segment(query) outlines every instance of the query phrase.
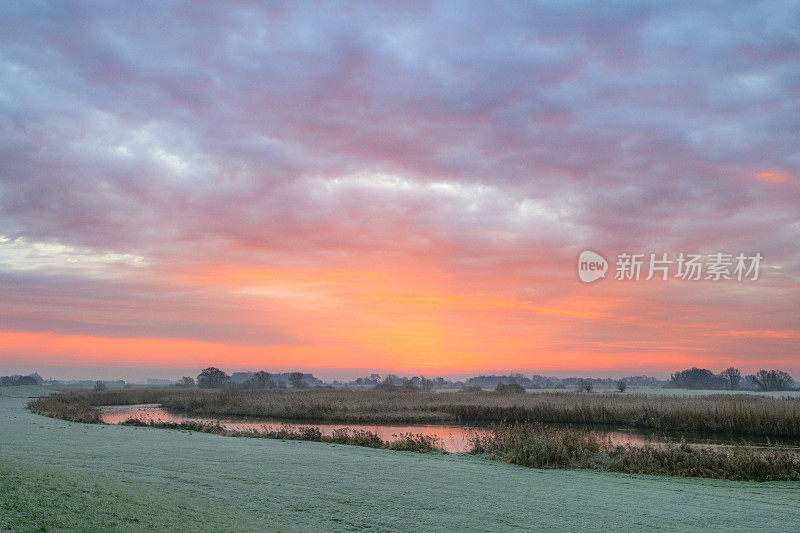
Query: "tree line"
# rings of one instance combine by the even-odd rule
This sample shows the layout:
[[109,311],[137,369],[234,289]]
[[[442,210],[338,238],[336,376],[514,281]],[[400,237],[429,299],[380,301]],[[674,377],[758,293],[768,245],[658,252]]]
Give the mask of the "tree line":
[[196,386],[205,389],[213,389],[237,387],[242,388],[263,389],[284,388],[288,386],[298,389],[308,388],[310,383],[320,382],[311,375],[297,372],[274,374],[264,371],[247,373],[247,378],[243,380],[234,378],[223,371],[215,367],[209,367],[202,370],[195,380],[187,375],[180,379],[177,386],[187,388]]
[[731,367],[716,375],[709,369],[694,368],[683,370],[672,374],[666,388],[675,388],[699,390],[726,390],[755,389],[763,391],[779,391],[792,390],[795,381],[788,373],[778,370],[760,370],[754,374],[743,376],[737,368]]
[[[778,370],[762,370],[744,377],[737,368],[731,367],[717,374],[707,369],[696,367],[673,373],[665,388],[674,388],[700,390],[739,390],[744,389],[766,391],[791,390],[796,382],[788,373]],[[318,386],[323,383],[312,375],[299,372],[272,374],[266,371],[235,373],[232,377],[216,367],[207,367],[195,379],[184,375],[177,385],[181,387],[196,387],[206,389],[233,388],[271,389],[291,387],[297,389]],[[441,378],[429,379],[419,376],[403,378],[390,374],[381,380],[378,374],[373,374],[367,378],[359,379],[361,385],[370,385],[378,389],[393,390],[432,390],[442,387],[447,382]],[[511,384],[523,389],[531,385],[521,376],[481,376],[468,380],[468,386],[477,387],[490,384],[504,391]],[[591,392],[595,380],[583,379],[577,383],[577,388]],[[626,378],[615,382],[617,390],[624,392],[628,385]]]

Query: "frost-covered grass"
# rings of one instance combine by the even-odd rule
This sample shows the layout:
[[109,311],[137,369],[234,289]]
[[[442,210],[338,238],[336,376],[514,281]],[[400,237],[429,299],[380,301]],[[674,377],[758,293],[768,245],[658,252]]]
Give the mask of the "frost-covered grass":
[[537,470],[461,455],[419,454],[315,442],[225,438],[212,434],[96,424],[78,424],[36,415],[25,409],[26,398],[4,397],[0,390],[0,530],[25,531],[287,531],[431,531],[491,531],[532,530],[631,531],[654,529],[665,531],[800,530],[799,482],[750,483],[708,479],[635,476],[585,470]]
[[218,390],[134,389],[99,393],[87,392],[72,392],[53,396],[31,403],[31,409],[38,413],[70,420],[99,421],[95,406],[128,404],[157,403],[168,409],[193,415],[226,417],[243,416],[275,419],[362,423],[482,423],[488,422],[597,424],[662,431],[690,431],[778,437],[800,437],[800,398],[771,398],[763,396],[719,394],[703,396],[657,396],[636,394],[559,392],[532,394],[504,394],[496,392],[452,393],[319,389],[299,390]]
[[613,445],[610,441],[600,439],[596,435],[563,428],[549,428],[539,425],[501,425],[473,437],[472,454],[484,454],[511,463],[536,468],[576,468],[640,474],[717,478],[735,480],[764,481],[800,481],[800,454],[794,451],[762,450],[739,446],[721,447],[697,447],[683,443],[679,445],[664,443],[655,446],[647,445],[642,447]]

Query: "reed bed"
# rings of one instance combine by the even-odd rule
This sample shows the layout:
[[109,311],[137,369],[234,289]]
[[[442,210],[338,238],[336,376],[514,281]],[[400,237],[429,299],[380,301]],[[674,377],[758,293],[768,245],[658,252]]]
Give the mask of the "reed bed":
[[234,416],[299,421],[358,423],[441,423],[464,424],[501,422],[513,424],[530,423],[592,424],[661,431],[688,431],[776,437],[800,437],[800,398],[774,398],[750,395],[656,396],[632,394],[560,392],[528,394],[505,394],[496,392],[446,393],[341,389],[273,390],[185,390],[164,388],[95,392],[69,392],[41,398],[31,402],[30,407],[34,412],[71,420],[88,421],[97,414],[95,406],[158,403],[168,410],[191,415],[230,417]]
[[800,454],[783,451],[766,451],[737,446],[727,447],[700,448],[682,443],[640,447],[612,445],[610,441],[602,440],[593,435],[567,429],[554,429],[539,425],[500,425],[487,433],[473,437],[471,453],[485,455],[493,459],[534,468],[588,469],[635,474],[661,475],[755,481],[800,481]]
[[53,395],[37,398],[28,403],[28,408],[34,413],[53,418],[57,418],[73,422],[90,423],[102,423],[99,411],[91,404],[91,400],[89,396],[85,394],[75,394],[61,393]]
[[145,421],[135,418],[129,418],[119,424],[130,426],[141,426],[165,429],[174,429],[200,432],[232,437],[259,438],[321,442],[376,448],[423,453],[446,453],[441,447],[438,439],[427,435],[405,433],[398,435],[398,439],[391,441],[385,441],[373,432],[348,428],[340,428],[333,431],[331,435],[324,435],[319,428],[313,426],[296,429],[287,426],[277,430],[234,430],[225,428],[221,425],[194,421],[186,421],[178,423],[149,420]]

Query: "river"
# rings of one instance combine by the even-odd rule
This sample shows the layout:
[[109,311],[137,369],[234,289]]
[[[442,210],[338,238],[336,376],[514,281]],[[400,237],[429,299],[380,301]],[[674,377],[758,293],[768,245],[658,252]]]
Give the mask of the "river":
[[[330,435],[335,429],[348,428],[373,432],[386,441],[397,440],[401,434],[420,434],[438,439],[440,446],[450,453],[470,451],[472,437],[487,431],[486,427],[455,425],[383,425],[324,422],[320,423],[240,418],[225,418],[192,416],[168,412],[158,404],[99,406],[102,420],[110,424],[116,424],[131,418],[178,423],[186,421],[217,423],[228,429],[266,431],[285,429],[296,430],[306,427],[317,427],[325,435]],[[782,448],[800,449],[800,440],[769,440],[751,436],[743,437],[713,434],[679,433],[668,434],[619,428],[576,426],[568,426],[610,441],[615,445],[643,446],[647,443],[654,444],[685,441],[700,446],[722,446],[738,444],[757,447],[778,445]],[[554,427],[567,427],[554,424],[547,424]]]

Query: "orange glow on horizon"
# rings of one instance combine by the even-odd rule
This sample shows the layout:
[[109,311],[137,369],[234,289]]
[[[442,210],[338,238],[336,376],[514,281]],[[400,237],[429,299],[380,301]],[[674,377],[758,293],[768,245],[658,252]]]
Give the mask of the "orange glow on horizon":
[[[211,265],[181,270],[150,270],[151,274],[168,279],[175,292],[197,295],[200,300],[213,302],[219,309],[210,314],[190,306],[178,316],[172,310],[150,309],[126,317],[124,308],[117,320],[185,320],[212,325],[247,325],[253,332],[262,329],[281,333],[273,341],[248,338],[246,334],[220,341],[154,336],[111,336],[0,330],[0,356],[23,358],[27,363],[67,361],[75,365],[143,365],[161,367],[204,367],[211,364],[222,368],[258,370],[369,369],[428,375],[521,371],[535,372],[595,369],[610,371],[616,368],[663,368],[665,373],[692,366],[748,365],[746,356],[714,354],[713,346],[734,346],[737,338],[791,340],[791,331],[727,329],[695,320],[691,325],[665,319],[649,302],[647,291],[660,288],[654,284],[608,286],[587,290],[569,277],[554,295],[523,299],[514,292],[525,279],[514,284],[501,272],[472,281],[468,276],[456,276],[435,260],[407,265],[371,265],[367,268],[268,267],[229,264]],[[684,306],[682,312],[704,317],[703,306]],[[777,353],[775,361],[786,360]]]
[[[0,330],[0,355],[6,359],[21,358],[28,364],[51,364],[68,360],[72,366],[103,366],[203,367],[213,365],[229,369],[269,370],[358,369],[390,370],[430,376],[469,373],[524,371],[539,373],[558,371],[612,370],[618,368],[666,368],[674,370],[693,366],[720,367],[720,361],[701,347],[624,342],[613,343],[587,342],[579,349],[566,349],[557,342],[559,336],[547,337],[547,330],[534,328],[515,337],[504,337],[496,325],[480,324],[479,316],[470,327],[449,328],[446,320],[434,321],[426,316],[415,321],[408,321],[392,329],[384,326],[372,329],[355,327],[303,344],[286,344],[263,346],[231,344],[176,338],[123,338]],[[746,367],[750,365],[746,357],[728,357],[723,364]],[[774,357],[774,366],[792,364],[789,357]],[[748,332],[732,332],[743,337]],[[493,332],[486,337],[479,333]]]

